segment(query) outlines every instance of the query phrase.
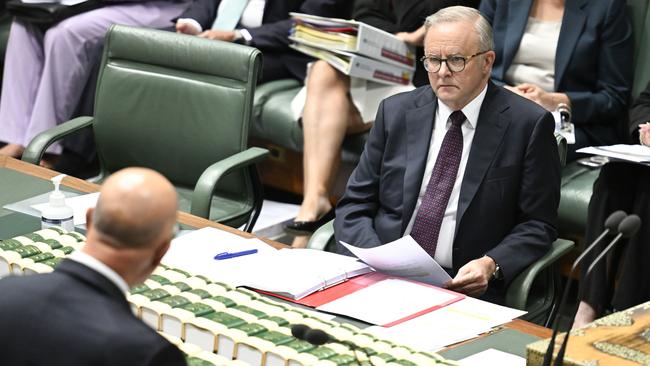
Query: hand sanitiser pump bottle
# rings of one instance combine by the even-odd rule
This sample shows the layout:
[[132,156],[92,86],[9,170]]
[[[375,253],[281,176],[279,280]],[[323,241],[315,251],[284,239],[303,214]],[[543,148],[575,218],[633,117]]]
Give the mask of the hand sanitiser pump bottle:
[[65,173],[52,178],[51,180],[55,188],[49,196],[49,204],[42,210],[41,217],[41,227],[44,229],[53,226],[59,226],[66,230],[70,231],[74,231],[73,211],[65,202],[65,195],[60,190],[60,185],[62,180],[65,176]]

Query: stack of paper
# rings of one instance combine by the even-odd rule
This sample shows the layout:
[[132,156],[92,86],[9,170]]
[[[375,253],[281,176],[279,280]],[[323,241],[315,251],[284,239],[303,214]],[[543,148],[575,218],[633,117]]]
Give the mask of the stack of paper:
[[[205,228],[177,238],[173,241],[170,249],[162,260],[164,264],[240,286],[245,286],[273,293],[292,299],[300,299],[312,293],[344,281],[349,278],[373,271],[370,267],[352,258],[322,251],[306,249],[283,249],[278,251],[258,239],[248,239],[213,228]],[[236,252],[257,249],[257,253],[224,260],[215,260],[215,255],[225,252]]]
[[293,43],[291,47],[310,56],[326,61],[340,71],[347,75],[390,85],[406,85],[410,84],[415,66],[415,52],[413,48],[393,35],[363,23],[349,20],[326,18],[312,15],[297,13],[290,13],[295,23],[289,38]]
[[577,150],[578,153],[590,154],[600,156],[646,165],[650,164],[650,148],[642,145],[636,144],[632,145],[618,144],[619,145],[588,147]]

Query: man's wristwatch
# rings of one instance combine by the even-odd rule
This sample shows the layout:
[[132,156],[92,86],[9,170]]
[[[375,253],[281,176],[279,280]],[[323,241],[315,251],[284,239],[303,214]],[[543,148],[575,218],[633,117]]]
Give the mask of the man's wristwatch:
[[234,32],[233,30],[234,34],[233,42],[246,45],[250,45],[252,41],[252,37],[248,30],[244,29],[235,29]]
[[495,269],[492,275],[491,279],[499,281],[503,279],[503,274],[501,270],[500,266],[495,260]]

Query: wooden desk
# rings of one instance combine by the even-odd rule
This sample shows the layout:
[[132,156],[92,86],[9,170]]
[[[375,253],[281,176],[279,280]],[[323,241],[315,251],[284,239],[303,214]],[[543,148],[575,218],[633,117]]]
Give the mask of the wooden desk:
[[[0,169],[7,169],[45,180],[48,180],[60,173],[5,156],[0,156]],[[247,238],[256,237],[252,234],[248,233],[198,217],[179,211],[177,220],[181,223],[194,228],[212,227]],[[526,321],[517,319],[504,325],[504,328],[516,330],[531,335],[542,338],[548,338],[551,334],[551,330]],[[100,189],[99,185],[92,183],[71,176],[67,176],[62,180],[63,185],[70,188],[81,192],[88,193],[96,192]],[[286,248],[287,246],[269,239],[263,238],[259,238],[275,248]],[[452,347],[459,347],[472,341],[466,341]],[[5,190],[9,190],[13,187],[4,187],[0,180],[0,186]]]
[[[0,169],[8,169],[41,179],[48,180],[60,173],[6,156],[0,154]],[[254,235],[246,232],[205,219],[190,214],[179,210],[178,215],[178,222],[185,225],[195,228],[212,227],[247,238],[254,237]],[[67,187],[85,193],[91,193],[99,191],[100,185],[70,176],[66,176],[61,183]],[[287,247],[286,245],[268,239],[260,238],[270,245],[278,249]],[[13,187],[5,187],[0,181],[0,187],[6,190]]]

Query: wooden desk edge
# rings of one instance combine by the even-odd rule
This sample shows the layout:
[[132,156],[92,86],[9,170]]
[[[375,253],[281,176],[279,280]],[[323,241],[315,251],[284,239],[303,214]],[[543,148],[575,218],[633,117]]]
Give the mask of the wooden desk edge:
[[[13,170],[39,178],[48,180],[60,173],[46,168],[21,161],[4,155],[0,155],[0,168],[5,168]],[[205,219],[190,214],[182,211],[178,211],[178,222],[195,228],[212,227],[247,238],[252,238],[257,236],[250,233],[245,232]],[[67,175],[62,182],[67,187],[86,193],[92,193],[100,190],[100,185]],[[257,238],[263,241],[277,249],[287,248],[288,246],[266,238]]]

